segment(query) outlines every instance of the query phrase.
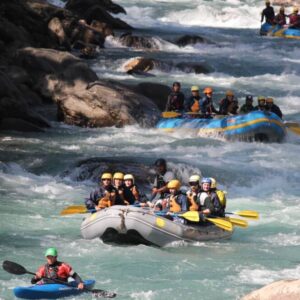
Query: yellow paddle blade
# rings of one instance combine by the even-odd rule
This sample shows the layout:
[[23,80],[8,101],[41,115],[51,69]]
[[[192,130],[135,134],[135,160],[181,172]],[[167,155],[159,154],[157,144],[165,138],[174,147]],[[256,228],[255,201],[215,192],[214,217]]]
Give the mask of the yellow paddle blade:
[[290,130],[294,133],[298,135],[300,135],[300,124],[295,122],[285,122],[284,125]]
[[200,220],[199,213],[196,211],[189,211],[187,212],[182,214],[178,214],[178,216],[179,216],[193,222],[199,222]]
[[84,205],[80,206],[71,206],[64,209],[60,212],[60,215],[64,215],[75,214],[87,213],[88,211]]
[[224,219],[230,222],[234,225],[239,227],[246,228],[248,227],[248,222],[244,220],[239,219],[237,218],[225,217]]
[[214,224],[218,227],[223,229],[227,231],[232,231],[233,229],[233,224],[228,221],[218,218],[206,218],[204,219]]
[[278,37],[284,37],[284,33],[285,29],[284,27],[283,29],[281,29],[277,31],[273,34],[273,36]]
[[165,118],[173,118],[181,116],[181,113],[179,113],[172,111],[165,111],[167,112],[162,112],[162,117]]
[[254,219],[259,219],[259,213],[255,211],[247,210],[242,211],[234,212],[235,215],[238,215],[245,218]]

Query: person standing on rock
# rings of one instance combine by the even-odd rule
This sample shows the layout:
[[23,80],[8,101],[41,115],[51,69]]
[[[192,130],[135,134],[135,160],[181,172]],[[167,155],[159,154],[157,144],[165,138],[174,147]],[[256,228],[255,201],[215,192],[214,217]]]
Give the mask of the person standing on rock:
[[166,106],[165,111],[176,111],[178,112],[183,111],[184,107],[184,102],[185,98],[183,93],[180,91],[181,87],[181,84],[178,82],[174,82],[173,84],[172,91],[168,97],[167,103]]
[[261,18],[261,24],[263,21],[265,17],[267,23],[271,25],[275,24],[274,23],[275,13],[273,7],[271,5],[270,0],[266,0],[265,5],[266,3],[266,8],[262,11]]
[[192,95],[185,101],[184,106],[186,112],[200,113],[200,105],[201,97],[199,93],[199,87],[197,86],[193,86],[192,85],[191,90]]
[[174,174],[172,171],[168,171],[167,168],[167,164],[165,159],[160,158],[156,160],[154,164],[156,173],[155,179],[153,185],[152,192],[151,201],[165,198],[166,195],[169,191],[167,186],[168,182],[175,178]]

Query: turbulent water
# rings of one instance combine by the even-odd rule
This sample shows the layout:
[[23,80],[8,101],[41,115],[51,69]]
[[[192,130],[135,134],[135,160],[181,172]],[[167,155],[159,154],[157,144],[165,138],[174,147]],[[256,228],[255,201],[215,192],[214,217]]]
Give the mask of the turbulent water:
[[[30,134],[2,133],[0,137],[0,258],[19,262],[32,272],[42,263],[44,250],[50,246],[57,246],[62,259],[72,264],[83,278],[96,278],[97,287],[116,291],[121,299],[238,299],[247,292],[278,279],[300,277],[299,253],[300,239],[300,164],[299,155],[300,139],[290,133],[283,144],[273,144],[226,142],[221,140],[197,138],[192,135],[168,134],[132,126],[124,128],[82,129],[53,123],[53,127],[44,134],[38,133]],[[282,109],[286,120],[300,121],[300,66],[299,41],[258,37],[259,13],[262,8],[260,1],[185,1],[181,0],[149,1],[135,1],[121,0],[117,2],[126,8],[128,15],[121,17],[141,31],[144,35],[155,36],[161,50],[148,53],[122,48],[117,41],[110,39],[106,48],[92,67],[103,77],[129,82],[151,81],[169,84],[176,80],[181,81],[186,92],[191,84],[198,84],[201,88],[210,85],[216,90],[216,100],[229,88],[234,90],[242,103],[244,94],[273,96]],[[177,244],[161,249],[141,245],[121,247],[103,244],[100,240],[86,241],[81,238],[79,230],[83,215],[64,217],[58,216],[61,209],[72,204],[79,204],[95,185],[92,181],[76,181],[74,174],[64,177],[64,171],[72,169],[79,160],[93,157],[113,158],[122,161],[122,157],[130,157],[139,162],[150,163],[159,157],[166,157],[182,178],[187,181],[189,170],[200,170],[203,175],[217,177],[221,187],[228,191],[228,211],[243,209],[258,210],[262,216],[258,222],[251,222],[249,229],[237,229],[230,241],[199,243],[193,245]],[[212,68],[213,72],[208,75],[187,74],[174,69],[168,72],[154,71],[155,77],[147,78],[131,77],[123,73],[120,66],[129,58],[144,55],[170,62],[203,62]],[[0,299],[13,299],[12,288],[18,285],[28,285],[30,276],[14,276],[0,270]],[[202,35],[214,43],[179,48],[169,42],[186,33]],[[92,299],[87,294],[76,299]]]

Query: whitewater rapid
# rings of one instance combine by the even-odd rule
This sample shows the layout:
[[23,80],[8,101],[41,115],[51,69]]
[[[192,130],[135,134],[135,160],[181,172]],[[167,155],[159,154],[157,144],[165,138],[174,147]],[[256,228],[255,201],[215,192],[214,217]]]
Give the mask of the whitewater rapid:
[[[53,121],[53,127],[44,133],[19,134],[11,132],[0,134],[0,258],[19,262],[33,272],[43,262],[43,253],[47,247],[58,246],[60,258],[72,264],[83,278],[96,278],[96,287],[116,291],[121,299],[196,299],[209,300],[222,299],[229,300],[236,299],[256,288],[278,279],[300,277],[299,257],[300,235],[300,183],[299,137],[289,133],[285,143],[279,144],[245,143],[195,137],[192,133],[183,136],[178,133],[169,134],[136,126],[94,129],[71,127]],[[124,6],[128,14],[120,17],[137,28],[139,34],[155,37],[160,49],[149,53],[121,47],[117,40],[111,39],[106,42],[107,47],[91,65],[100,77],[119,80],[125,83],[154,82],[171,85],[174,80],[182,82],[184,92],[188,95],[190,86],[196,84],[203,88],[208,85],[215,89],[214,100],[218,101],[227,89],[233,89],[242,105],[245,94],[272,96],[282,109],[286,120],[300,121],[299,103],[300,99],[300,66],[299,41],[265,38],[257,36],[260,23],[259,14],[263,7],[260,1],[177,1],[173,0],[155,1],[135,1],[121,0],[116,2]],[[237,228],[231,240],[222,242],[187,244],[176,244],[164,249],[140,245],[123,247],[103,244],[100,240],[86,241],[81,238],[79,229],[84,215],[60,216],[59,212],[68,205],[81,204],[98,183],[86,175],[85,167],[77,167],[77,162],[94,157],[110,159],[121,162],[129,159],[139,163],[150,164],[160,157],[166,158],[181,180],[186,183],[190,174],[196,172],[217,178],[220,187],[228,191],[228,211],[249,209],[260,211],[260,221],[251,221],[248,229]],[[123,72],[121,66],[130,58],[144,55],[169,62],[201,62],[211,67],[212,72],[208,74],[188,74],[176,69],[153,71],[154,78],[133,77]],[[30,276],[14,276],[0,270],[0,300],[13,300],[12,288],[18,285],[29,285]],[[211,40],[211,44],[198,44],[181,48],[171,43],[182,34],[197,34]],[[75,299],[92,299],[87,295]]]

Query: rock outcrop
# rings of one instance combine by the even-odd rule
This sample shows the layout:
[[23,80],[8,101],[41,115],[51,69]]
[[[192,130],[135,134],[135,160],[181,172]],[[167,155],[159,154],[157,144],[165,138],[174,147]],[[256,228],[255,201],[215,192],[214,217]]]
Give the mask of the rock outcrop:
[[176,40],[175,43],[176,44],[180,47],[184,47],[188,45],[191,45],[199,43],[208,43],[208,40],[200,36],[194,35],[184,35]]
[[243,297],[241,300],[299,300],[300,298],[300,280],[280,280],[282,281],[277,281],[270,284]]
[[153,37],[147,37],[134,35],[130,32],[129,32],[120,36],[119,39],[120,43],[124,46],[133,48],[137,49],[150,50],[158,50],[159,48],[158,44],[157,43]]

